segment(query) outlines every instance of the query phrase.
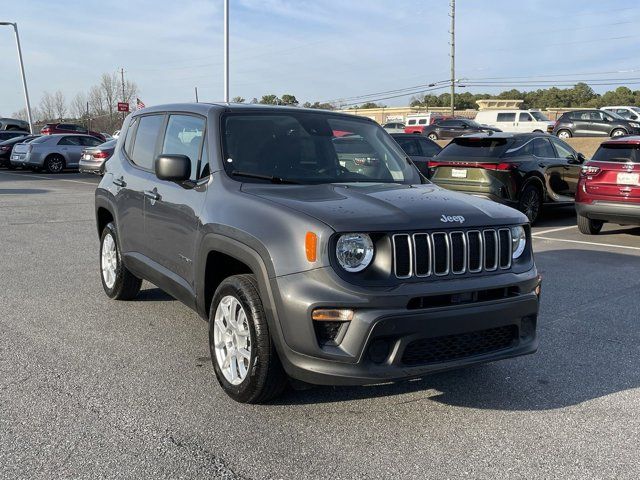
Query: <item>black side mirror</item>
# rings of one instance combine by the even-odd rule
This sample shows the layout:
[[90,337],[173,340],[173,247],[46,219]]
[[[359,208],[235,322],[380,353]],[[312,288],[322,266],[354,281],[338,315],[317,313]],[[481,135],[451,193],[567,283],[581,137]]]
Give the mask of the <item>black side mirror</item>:
[[581,164],[585,162],[587,160],[584,154],[580,152],[578,152],[577,155],[577,159]]
[[177,154],[162,154],[156,157],[155,166],[155,174],[159,179],[169,181],[180,183],[189,180],[191,172],[191,162],[188,156]]

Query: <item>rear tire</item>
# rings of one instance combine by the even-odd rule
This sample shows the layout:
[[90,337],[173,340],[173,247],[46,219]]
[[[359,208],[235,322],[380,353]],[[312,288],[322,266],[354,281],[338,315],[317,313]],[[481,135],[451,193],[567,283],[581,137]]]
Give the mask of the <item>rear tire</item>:
[[518,204],[518,209],[527,216],[531,225],[533,225],[539,218],[542,207],[542,192],[540,188],[529,183],[521,192]]
[[55,154],[47,157],[44,163],[44,168],[48,173],[53,174],[61,173],[64,169],[65,165],[65,159],[60,155]]
[[116,228],[114,223],[110,222],[105,227],[101,235],[100,244],[100,269],[103,288],[108,297],[117,300],[129,300],[135,298],[140,291],[142,280],[132,274],[125,266],[122,261]]
[[281,364],[270,333],[263,305],[259,293],[257,281],[254,275],[243,274],[229,277],[221,283],[214,294],[209,313],[209,342],[212,362],[217,379],[224,392],[237,402],[246,403],[265,403],[281,394],[288,384],[288,378]]
[[603,221],[593,220],[579,214],[577,214],[577,223],[579,230],[582,234],[589,235],[594,235],[599,234],[602,228],[604,223]]
[[617,137],[625,135],[627,135],[627,132],[623,129],[614,129],[611,133],[611,137]]
[[559,130],[556,135],[557,135],[557,137],[564,140],[568,138],[571,138],[572,136],[571,132],[568,130]]

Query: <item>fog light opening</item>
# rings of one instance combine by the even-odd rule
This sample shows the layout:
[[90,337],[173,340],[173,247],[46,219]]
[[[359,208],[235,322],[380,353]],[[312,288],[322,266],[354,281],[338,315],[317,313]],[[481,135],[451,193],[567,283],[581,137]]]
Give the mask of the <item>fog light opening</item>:
[[528,316],[521,319],[520,326],[520,338],[523,340],[529,339],[535,335],[536,323],[536,316]]
[[390,348],[390,342],[386,339],[375,339],[371,344],[368,350],[369,357],[372,362],[379,364],[383,363],[387,358],[389,354]]

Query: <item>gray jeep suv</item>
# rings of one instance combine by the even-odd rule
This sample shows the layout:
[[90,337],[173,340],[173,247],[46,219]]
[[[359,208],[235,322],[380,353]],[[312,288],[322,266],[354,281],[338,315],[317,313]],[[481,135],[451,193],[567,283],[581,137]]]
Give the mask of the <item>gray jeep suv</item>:
[[[289,377],[312,384],[339,385],[369,384],[422,376],[435,371],[533,353],[537,347],[536,324],[541,286],[532,255],[530,231],[525,215],[509,207],[437,187],[426,180],[389,135],[372,120],[351,115],[289,107],[199,103],[150,107],[129,115],[95,196],[102,285],[109,298],[133,299],[139,291],[144,278],[197,311],[209,324],[209,341],[213,367],[221,387],[236,401],[252,403],[265,402],[282,392]],[[362,150],[335,148],[346,134],[358,139]]]

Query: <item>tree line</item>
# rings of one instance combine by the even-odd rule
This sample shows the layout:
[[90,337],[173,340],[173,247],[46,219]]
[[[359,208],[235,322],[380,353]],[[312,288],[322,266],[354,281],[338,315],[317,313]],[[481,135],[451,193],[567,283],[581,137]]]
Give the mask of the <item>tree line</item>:
[[[120,128],[122,121],[122,114],[117,111],[117,103],[123,101],[130,103],[130,108],[135,107],[135,101],[138,94],[138,88],[135,82],[128,80],[124,81],[124,101],[123,98],[123,86],[119,76],[115,73],[102,73],[98,83],[92,86],[85,92],[78,92],[69,102],[61,90],[52,93],[48,91],[44,92],[38,105],[32,107],[32,117],[35,125],[41,125],[52,122],[68,122],[79,123],[92,130],[110,133]],[[13,113],[12,117],[27,120],[26,107]]]

